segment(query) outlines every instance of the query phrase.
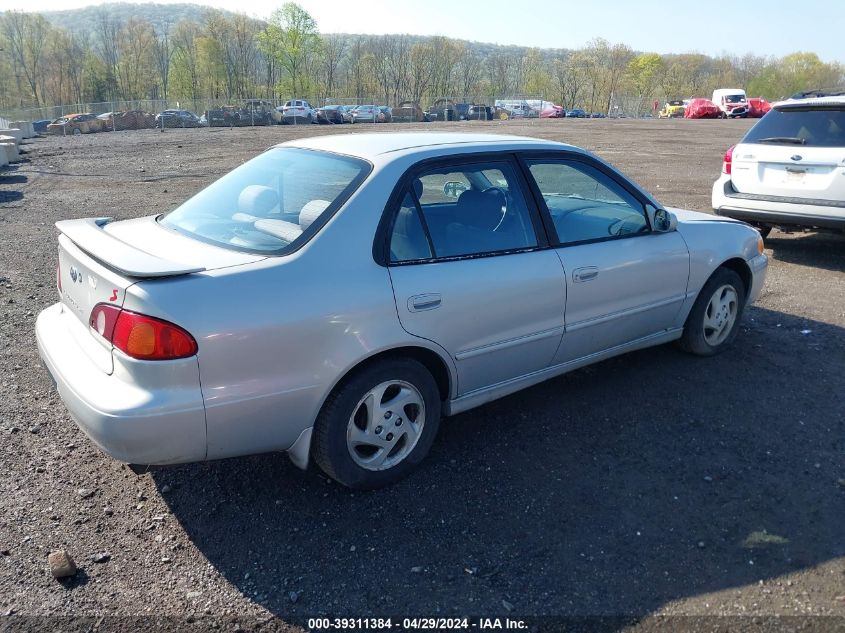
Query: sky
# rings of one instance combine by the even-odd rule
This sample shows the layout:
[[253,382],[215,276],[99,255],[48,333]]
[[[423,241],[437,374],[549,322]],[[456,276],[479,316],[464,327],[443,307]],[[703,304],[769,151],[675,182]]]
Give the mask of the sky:
[[[779,0],[727,2],[718,0],[679,3],[674,0],[629,1],[623,0],[580,1],[538,0],[523,2],[506,0],[299,0],[299,4],[311,13],[323,33],[403,33],[446,36],[492,43],[555,48],[577,48],[596,37],[627,44],[636,50],[663,53],[699,52],[711,55],[752,53],[779,56],[800,50],[815,52],[825,61],[845,61],[845,2],[841,0]],[[97,0],[0,0],[0,10],[46,11],[60,7],[64,9],[104,3]],[[250,0],[244,3],[233,3],[229,0],[206,0],[195,3],[244,12],[265,19],[284,0]],[[180,0],[157,0],[163,4],[176,3]]]

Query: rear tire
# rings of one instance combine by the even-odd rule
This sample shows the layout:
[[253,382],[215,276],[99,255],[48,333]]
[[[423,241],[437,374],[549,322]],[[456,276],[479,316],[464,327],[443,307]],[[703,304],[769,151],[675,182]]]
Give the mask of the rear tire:
[[752,225],[760,234],[763,239],[767,238],[771,232],[773,228],[772,226],[753,224]]
[[720,353],[731,346],[737,336],[745,303],[746,291],[744,283],[737,273],[727,268],[720,267],[713,274],[701,290],[688,316],[679,345],[686,352],[701,356],[712,356]]
[[340,483],[354,489],[369,490],[391,485],[412,472],[428,453],[437,433],[441,412],[440,394],[434,378],[424,366],[412,359],[398,358],[384,361],[365,367],[344,380],[327,399],[315,423],[311,452],[315,461],[326,474]]

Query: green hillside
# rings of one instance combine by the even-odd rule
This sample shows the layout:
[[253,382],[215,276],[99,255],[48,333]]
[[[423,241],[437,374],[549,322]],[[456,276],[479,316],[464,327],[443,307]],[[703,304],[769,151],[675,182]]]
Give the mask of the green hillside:
[[[210,7],[190,3],[168,4],[145,3],[140,4],[122,3],[110,3],[76,9],[43,12],[42,14],[54,25],[79,34],[93,31],[94,26],[101,15],[105,13],[119,22],[123,22],[134,16],[146,18],[159,31],[172,27],[182,20],[187,20],[202,23]],[[224,15],[231,16],[232,12],[221,10]]]

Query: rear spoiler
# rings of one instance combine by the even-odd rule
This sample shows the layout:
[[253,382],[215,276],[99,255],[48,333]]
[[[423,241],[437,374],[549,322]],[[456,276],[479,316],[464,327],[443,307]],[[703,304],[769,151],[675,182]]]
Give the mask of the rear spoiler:
[[129,277],[148,278],[174,276],[204,271],[206,267],[195,267],[171,261],[143,251],[115,237],[102,229],[114,218],[105,217],[58,221],[56,225],[57,229],[83,251],[103,264]]

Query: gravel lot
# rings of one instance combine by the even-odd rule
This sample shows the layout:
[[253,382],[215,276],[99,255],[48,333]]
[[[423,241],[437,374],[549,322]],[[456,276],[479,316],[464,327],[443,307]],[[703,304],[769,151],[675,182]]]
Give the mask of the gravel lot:
[[[0,177],[0,615],[154,615],[213,619],[224,628],[297,628],[313,615],[625,615],[633,628],[648,629],[663,615],[829,615],[837,618],[811,620],[822,631],[845,624],[845,236],[773,233],[766,242],[771,261],[768,283],[760,302],[747,312],[736,346],[716,359],[695,359],[667,346],[626,355],[551,381],[448,420],[422,470],[393,488],[368,494],[350,493],[315,471],[301,472],[283,455],[267,455],[171,468],[139,477],[98,451],[70,420],[38,359],[32,328],[38,311],[55,301],[56,232],[52,224],[60,219],[99,214],[125,218],[163,212],[268,146],[293,137],[373,129],[360,125],[123,132],[31,141],[24,162]],[[582,145],[613,162],[668,205],[709,211],[710,186],[719,172],[722,154],[749,127],[748,121],[545,120],[378,127],[378,131],[409,129],[481,130],[538,136]],[[72,580],[55,581],[47,567],[47,554],[66,548],[81,568]]]

